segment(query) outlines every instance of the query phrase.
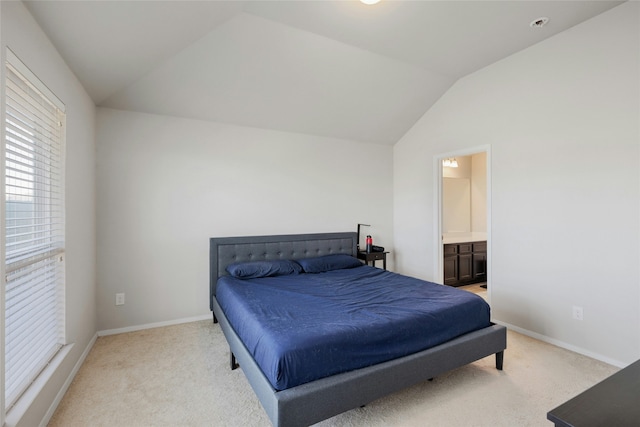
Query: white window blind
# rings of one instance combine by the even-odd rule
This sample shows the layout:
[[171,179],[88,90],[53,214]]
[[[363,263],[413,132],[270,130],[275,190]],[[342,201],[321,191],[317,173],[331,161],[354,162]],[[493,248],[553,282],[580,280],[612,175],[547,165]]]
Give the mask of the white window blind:
[[38,88],[43,86],[14,55],[8,55],[6,71],[6,111],[4,155],[5,202],[5,404],[10,408],[64,344],[64,247],[63,158],[64,123],[65,113],[56,106],[57,100],[53,101]]

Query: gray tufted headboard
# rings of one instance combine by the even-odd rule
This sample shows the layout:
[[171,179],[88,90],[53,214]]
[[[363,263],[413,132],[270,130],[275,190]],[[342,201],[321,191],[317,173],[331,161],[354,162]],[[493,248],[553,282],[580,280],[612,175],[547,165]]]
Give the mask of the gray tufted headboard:
[[345,254],[357,256],[357,232],[339,232],[337,233],[303,234],[289,235],[253,236],[210,238],[210,308],[213,309],[212,300],[215,293],[218,278],[227,274],[226,269],[227,265],[237,262],[283,259],[301,259],[333,254]]

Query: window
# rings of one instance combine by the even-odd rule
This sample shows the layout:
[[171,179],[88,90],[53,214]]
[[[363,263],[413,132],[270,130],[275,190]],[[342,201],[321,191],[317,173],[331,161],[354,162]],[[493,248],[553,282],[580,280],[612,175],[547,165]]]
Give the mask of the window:
[[62,103],[7,49],[5,86],[6,92],[4,158],[5,202],[5,231],[4,235],[5,267],[5,404],[10,408],[64,344],[64,252],[63,147],[65,118]]

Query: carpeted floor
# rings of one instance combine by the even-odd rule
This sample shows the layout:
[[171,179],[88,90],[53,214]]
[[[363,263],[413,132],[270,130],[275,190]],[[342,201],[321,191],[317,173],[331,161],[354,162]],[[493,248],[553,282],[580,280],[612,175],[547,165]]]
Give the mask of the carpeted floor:
[[[228,368],[228,347],[219,326],[209,321],[191,323],[98,338],[94,346],[51,420],[49,426],[270,426],[269,420],[240,369],[232,371]],[[403,391],[322,422],[318,426],[550,426],[546,412],[615,372],[617,368],[510,331],[503,372],[494,369],[494,357],[489,357]]]

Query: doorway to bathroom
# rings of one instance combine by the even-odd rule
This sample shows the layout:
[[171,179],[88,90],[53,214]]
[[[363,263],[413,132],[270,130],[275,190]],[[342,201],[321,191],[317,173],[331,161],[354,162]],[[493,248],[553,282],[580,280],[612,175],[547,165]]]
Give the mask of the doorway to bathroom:
[[438,254],[436,269],[439,273],[440,283],[482,293],[486,289],[486,297],[490,298],[491,263],[490,244],[490,147],[485,146],[467,150],[441,154],[435,158],[436,183],[436,236],[440,236],[440,241],[436,242],[434,253]]

